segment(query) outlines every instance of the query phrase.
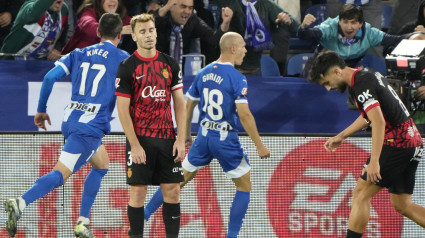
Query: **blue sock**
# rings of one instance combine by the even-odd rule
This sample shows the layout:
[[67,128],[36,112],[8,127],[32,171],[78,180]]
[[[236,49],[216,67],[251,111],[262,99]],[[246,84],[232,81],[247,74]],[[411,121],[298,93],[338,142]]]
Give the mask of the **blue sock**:
[[93,168],[87,176],[84,183],[84,188],[81,200],[80,212],[80,216],[84,217],[89,218],[90,211],[93,204],[95,200],[97,194],[100,188],[102,178],[105,176],[108,171],[108,169],[99,169]]
[[246,192],[240,191],[237,190],[231,207],[230,212],[227,238],[236,238],[239,233],[240,230],[243,222],[243,220],[247,211],[250,200],[250,192]]
[[145,220],[149,220],[150,216],[162,205],[163,201],[163,197],[162,192],[160,187],[159,187],[152,197],[148,203],[145,207],[144,212],[145,216]]
[[38,179],[36,181],[30,189],[25,192],[22,196],[26,203],[26,205],[28,205],[36,200],[40,199],[53,190],[63,184],[63,177],[60,171],[56,170],[54,170],[49,173],[44,175]]

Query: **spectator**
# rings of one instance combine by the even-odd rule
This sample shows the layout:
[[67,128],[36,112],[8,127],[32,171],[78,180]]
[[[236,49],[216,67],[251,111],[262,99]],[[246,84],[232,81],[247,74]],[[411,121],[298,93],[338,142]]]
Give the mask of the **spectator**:
[[[218,2],[221,7],[225,7],[226,6],[232,9],[235,15],[230,23],[230,31],[238,32],[239,34],[243,35],[247,45],[247,53],[241,66],[238,66],[239,71],[245,74],[257,75],[261,75],[261,55],[264,50],[273,48],[272,40],[270,35],[272,30],[274,31],[281,30],[276,28],[283,28],[286,32],[290,31],[296,32],[299,24],[293,17],[273,2],[268,0],[219,0]],[[279,39],[283,41],[289,42],[289,34],[283,34],[278,31],[279,36],[283,36],[288,39]],[[253,37],[259,29],[261,31],[263,38]],[[260,22],[253,20],[259,16]],[[286,60],[286,55],[280,58]]]
[[234,12],[229,8],[222,8],[222,25],[216,30],[214,30],[210,27],[201,19],[197,15],[193,13],[194,5],[193,0],[169,0],[166,5],[154,12],[156,28],[158,29],[157,50],[168,53],[178,61],[181,67],[182,65],[182,55],[185,54],[190,53],[190,39],[199,38],[204,41],[209,43],[211,48],[216,48],[223,33],[228,31],[230,22]]
[[5,0],[0,2],[0,49],[1,47],[4,39],[7,35],[9,33],[20,7],[23,3],[23,0]]
[[425,32],[425,0],[421,0],[419,5],[418,10],[417,19],[414,21],[412,21],[404,25],[398,33],[398,35],[415,32]]
[[67,18],[68,20],[68,8],[64,1],[65,0],[29,0],[24,3],[20,9],[10,32],[4,40],[1,52],[5,53],[18,54],[37,59],[43,59],[56,60],[61,57],[61,50],[65,43],[68,27]]
[[[123,29],[123,33],[129,34],[130,32],[129,24],[131,19],[126,13],[125,9],[122,4],[120,0],[84,0],[84,1],[77,11],[78,16],[77,25],[71,38],[62,50],[62,54],[66,54],[77,48],[83,48],[100,42],[100,38],[96,35],[96,30],[99,24],[99,20],[103,13],[118,13],[122,19],[123,25],[128,27]],[[128,32],[124,32],[127,28]]]
[[371,26],[376,28],[381,29],[382,19],[380,16],[382,15],[382,5],[381,0],[327,0],[327,16],[332,18],[337,17],[344,4],[349,3],[353,3],[353,4],[361,7],[364,13],[364,20],[370,24]]
[[[371,27],[371,25],[364,21],[362,8],[353,4],[352,4],[345,4],[342,9],[338,17],[328,19],[313,28],[308,28],[316,19],[313,15],[309,14],[306,15],[298,31],[299,38],[306,38],[319,41],[320,45],[327,49],[336,51],[349,67],[355,67],[363,56],[364,56],[369,48],[376,46],[380,44],[386,46],[393,46],[398,44],[403,38],[402,36],[398,36],[390,35],[376,28]],[[308,70],[307,66],[304,70]]]

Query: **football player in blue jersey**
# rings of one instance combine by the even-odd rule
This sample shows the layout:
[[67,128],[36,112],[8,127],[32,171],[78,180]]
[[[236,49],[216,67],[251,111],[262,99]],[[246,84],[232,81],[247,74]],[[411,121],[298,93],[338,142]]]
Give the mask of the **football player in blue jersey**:
[[[262,158],[270,157],[270,152],[263,144],[257,130],[255,120],[248,107],[247,92],[247,82],[245,76],[236,70],[233,65],[241,65],[246,52],[244,39],[238,33],[228,32],[223,35],[220,41],[221,54],[218,60],[208,65],[198,73],[192,85],[187,92],[186,145],[192,145],[191,130],[191,123],[194,109],[199,102],[200,113],[200,125],[197,137],[190,149],[186,158],[183,162],[184,182],[181,183],[181,187],[193,179],[198,171],[210,163],[214,157],[218,160],[227,177],[233,180],[236,187],[236,191],[230,212],[227,237],[237,237],[249,205],[251,187],[250,170],[250,165],[246,154],[241,147],[236,126],[238,115],[245,130],[253,141],[257,149],[258,155]],[[159,188],[145,208],[145,220],[149,219],[150,215],[158,208],[163,199]]]
[[98,44],[81,49],[77,49],[55,62],[55,67],[46,74],[42,84],[37,112],[34,119],[35,125],[46,130],[45,121],[50,124],[50,119],[46,111],[46,104],[53,87],[54,81],[71,73],[72,85],[72,94],[71,101],[65,110],[62,126],[62,132],[66,141],[56,165],[51,172],[39,178],[30,189],[25,192],[21,197],[7,200],[4,204],[8,219],[6,223],[6,228],[10,236],[14,237],[17,231],[17,222],[26,206],[47,194],[57,187],[65,183],[67,179],[89,161],[93,168],[86,178],[81,202],[80,215],[73,233],[78,237],[95,237],[89,228],[89,213],[100,187],[101,180],[108,171],[109,163],[108,155],[102,143],[102,137],[110,132],[110,122],[116,99],[114,94],[116,73],[120,62],[130,55],[125,52],[116,48],[121,38],[122,22],[118,14],[106,13],[100,19],[99,26],[97,32],[102,41]]

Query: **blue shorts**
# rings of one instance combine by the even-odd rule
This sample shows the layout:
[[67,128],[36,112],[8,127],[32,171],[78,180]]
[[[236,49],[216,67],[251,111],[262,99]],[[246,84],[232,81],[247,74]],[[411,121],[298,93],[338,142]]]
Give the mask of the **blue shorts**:
[[238,178],[249,172],[251,167],[247,155],[243,150],[240,143],[237,133],[229,133],[227,137],[224,141],[220,141],[220,136],[202,136],[200,133],[196,138],[188,153],[186,158],[183,162],[182,166],[186,171],[193,172],[197,171],[209,164],[213,158],[217,159],[226,175],[229,178]]
[[83,126],[80,126],[76,123],[70,123],[64,122],[62,125],[62,132],[66,140],[60,156],[59,161],[65,165],[68,169],[74,173],[78,171],[81,167],[89,162],[92,157],[98,150],[98,149],[102,143],[102,136]]

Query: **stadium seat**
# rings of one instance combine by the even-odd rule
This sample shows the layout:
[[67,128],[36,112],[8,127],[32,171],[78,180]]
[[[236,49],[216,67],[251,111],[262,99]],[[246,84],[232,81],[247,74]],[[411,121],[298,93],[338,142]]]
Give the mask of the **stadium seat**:
[[366,54],[360,61],[358,65],[364,67],[372,68],[373,69],[378,72],[379,72],[384,76],[386,76],[387,71],[385,61],[382,59],[374,55]]
[[311,53],[299,53],[301,54],[296,54],[292,56],[288,59],[287,68],[287,75],[292,76],[299,76],[303,70],[307,61],[313,54]]
[[195,75],[204,67],[205,61],[205,57],[203,54],[196,52],[195,53],[191,53],[184,55],[183,54],[184,62],[183,71],[185,76]]
[[385,32],[389,29],[392,12],[393,7],[389,5],[385,4],[382,4],[382,8],[381,23],[381,30],[385,31]]
[[269,56],[267,55],[262,54],[261,59],[261,68],[262,76],[280,76],[280,73],[279,68],[275,60]]
[[304,19],[305,15],[310,14],[316,17],[316,21],[310,25],[310,27],[314,27],[314,26],[318,25],[327,19],[327,9],[326,4],[316,4],[312,5],[306,9],[302,17],[302,21]]

